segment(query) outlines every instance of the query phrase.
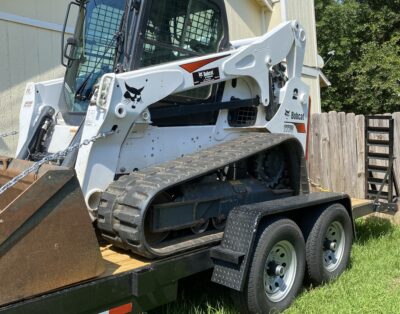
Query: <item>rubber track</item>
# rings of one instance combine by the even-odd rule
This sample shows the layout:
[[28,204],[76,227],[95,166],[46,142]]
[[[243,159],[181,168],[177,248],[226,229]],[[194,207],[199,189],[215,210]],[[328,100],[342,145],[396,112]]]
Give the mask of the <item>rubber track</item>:
[[170,161],[132,173],[113,182],[103,194],[98,211],[98,227],[106,240],[119,247],[130,250],[137,254],[150,258],[165,256],[220,240],[222,235],[216,236],[207,234],[164,249],[154,249],[149,247],[145,240],[143,231],[143,218],[149,205],[157,194],[165,190],[222,168],[230,164],[246,158],[280,144],[289,140],[293,140],[293,137],[282,134],[276,134],[248,132],[242,134],[237,138],[207,149]]

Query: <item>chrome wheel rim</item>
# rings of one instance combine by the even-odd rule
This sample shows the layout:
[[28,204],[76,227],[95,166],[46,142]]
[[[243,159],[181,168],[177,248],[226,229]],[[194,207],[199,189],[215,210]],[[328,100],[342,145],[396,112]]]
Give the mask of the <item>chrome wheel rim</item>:
[[269,253],[264,268],[264,290],[269,300],[273,302],[280,302],[286,297],[293,287],[297,269],[297,256],[293,245],[288,241],[284,240],[276,243]]
[[326,233],[324,238],[323,251],[323,263],[324,267],[327,271],[332,272],[336,270],[339,266],[343,258],[346,241],[344,229],[341,223],[337,221],[333,221],[329,226]]

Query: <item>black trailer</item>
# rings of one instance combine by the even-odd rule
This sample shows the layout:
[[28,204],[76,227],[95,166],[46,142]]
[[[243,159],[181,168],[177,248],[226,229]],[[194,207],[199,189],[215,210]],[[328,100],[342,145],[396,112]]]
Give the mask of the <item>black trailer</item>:
[[[354,219],[372,212],[374,207],[370,201],[356,201],[352,208],[350,197],[344,194],[330,193],[310,193],[312,194],[285,198],[278,200],[238,207],[231,212],[228,219],[223,240],[215,245],[156,261],[145,260],[108,246],[101,247],[101,251],[106,267],[106,272],[100,277],[29,299],[16,302],[0,308],[0,313],[20,314],[25,313],[139,313],[147,311],[176,300],[179,280],[206,270],[213,269],[212,281],[233,289],[238,295],[238,306],[245,306],[257,312],[257,306],[280,307],[286,306],[294,299],[303,280],[305,261],[313,264],[314,273],[311,274],[311,280],[318,283],[334,278],[347,266],[349,250],[354,233]],[[318,235],[313,227],[318,225],[320,232],[328,232],[322,226],[334,226],[337,221],[342,222],[337,230],[343,229],[345,241],[340,264],[333,268],[324,267],[323,260],[316,260],[315,256],[321,253],[325,256],[333,256],[334,249],[339,250],[340,241],[327,243],[326,239],[318,246]],[[295,249],[298,262],[294,274],[287,263],[292,262],[286,257],[281,257],[285,252],[290,256],[290,246]],[[349,228],[341,218],[343,211],[348,215],[350,223],[350,234],[345,234]],[[289,291],[282,292],[280,287],[270,286],[278,282],[290,287]],[[296,239],[296,229],[301,231],[300,240]],[[312,252],[312,250],[322,250],[322,252]],[[311,248],[308,241],[313,241]],[[290,282],[285,282],[287,276]],[[326,254],[325,250],[333,254]],[[262,281],[260,293],[260,280]]]

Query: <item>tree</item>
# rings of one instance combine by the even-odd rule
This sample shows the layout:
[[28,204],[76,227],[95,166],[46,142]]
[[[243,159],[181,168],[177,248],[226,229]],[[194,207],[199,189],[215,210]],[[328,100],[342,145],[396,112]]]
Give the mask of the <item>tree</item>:
[[400,111],[400,0],[315,0],[319,54],[327,60],[328,53],[335,50],[335,55],[329,60],[324,68],[324,72],[331,81],[332,86],[322,90],[322,105],[324,111],[334,110],[367,114]]

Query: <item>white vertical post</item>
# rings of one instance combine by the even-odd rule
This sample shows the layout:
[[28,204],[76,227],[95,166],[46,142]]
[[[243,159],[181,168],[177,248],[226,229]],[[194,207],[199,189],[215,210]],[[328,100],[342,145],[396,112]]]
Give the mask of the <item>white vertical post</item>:
[[288,5],[287,1],[289,0],[282,0],[280,1],[281,3],[281,10],[282,22],[288,21],[289,17],[288,19],[288,10],[287,12]]

